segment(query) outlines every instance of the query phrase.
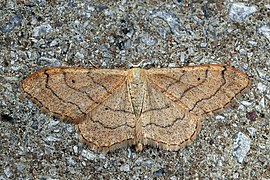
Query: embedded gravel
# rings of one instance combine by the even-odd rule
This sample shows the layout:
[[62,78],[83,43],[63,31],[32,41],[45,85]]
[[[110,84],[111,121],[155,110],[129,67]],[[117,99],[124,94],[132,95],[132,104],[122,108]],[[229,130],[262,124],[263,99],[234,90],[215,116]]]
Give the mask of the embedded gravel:
[[[1,1],[0,8],[0,179],[160,179],[270,179],[270,150],[269,133],[270,111],[270,1],[246,1],[242,2],[222,1],[182,1],[172,0],[164,2],[160,1],[123,1],[43,0],[13,0],[9,1]],[[176,152],[171,152],[152,147],[144,147],[143,151],[137,153],[132,146],[105,154],[94,152],[79,141],[73,125],[43,113],[26,97],[20,88],[21,80],[32,73],[47,66],[64,66],[114,68],[123,68],[141,63],[144,68],[207,64],[211,63],[232,65],[248,74],[252,81],[250,89],[230,108],[203,121],[201,131],[196,139],[191,145]]]

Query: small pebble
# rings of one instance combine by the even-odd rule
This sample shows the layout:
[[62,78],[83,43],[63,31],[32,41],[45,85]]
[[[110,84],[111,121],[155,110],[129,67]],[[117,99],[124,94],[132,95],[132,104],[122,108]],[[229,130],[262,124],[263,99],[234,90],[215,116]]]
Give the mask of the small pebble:
[[157,39],[151,36],[151,35],[147,33],[143,35],[141,39],[144,44],[148,46],[153,46],[157,43]]
[[258,33],[261,35],[265,36],[268,40],[269,42],[270,40],[270,26],[265,26],[267,25],[263,26],[262,25],[259,29],[258,27]]
[[154,172],[153,173],[154,178],[155,177],[159,177],[163,176],[166,172],[167,171],[163,168],[162,168]]
[[153,165],[153,161],[151,160],[147,160],[143,162],[143,166],[148,167],[146,168],[151,168]]
[[10,16],[9,21],[9,22],[4,25],[1,25],[0,27],[0,31],[2,31],[4,33],[11,32],[15,27],[20,25],[22,21],[22,15],[20,14],[16,14],[18,15],[14,15]]
[[48,34],[52,32],[53,31],[52,26],[48,23],[45,23],[41,24],[41,25],[34,28],[32,32],[32,36],[37,37],[43,34]]
[[51,66],[60,66],[61,64],[61,63],[58,59],[54,58],[40,57],[38,60],[38,64],[42,65]]
[[246,117],[248,119],[252,121],[255,121],[257,119],[257,115],[256,111],[251,111],[253,112],[247,112]]
[[78,147],[77,146],[73,146],[73,150],[76,155],[78,152]]
[[57,120],[51,120],[50,122],[49,120],[48,128],[50,129],[55,126],[59,124],[59,121]]
[[11,178],[13,175],[13,173],[10,167],[8,166],[4,168],[4,172],[6,176],[6,177]]
[[269,87],[261,82],[260,81],[257,85],[258,90],[261,92],[265,92]]
[[243,133],[242,132],[238,132],[235,137],[234,139],[234,143],[232,152],[232,156],[238,161],[236,162],[242,163],[247,154],[250,149],[250,145],[251,141],[250,138]]
[[129,164],[124,164],[126,165],[122,165],[120,168],[120,172],[121,171],[127,172],[130,171],[130,167]]
[[247,16],[248,16],[257,11],[257,8],[254,6],[247,6],[243,3],[233,3],[229,9],[229,13],[228,14],[231,19],[238,22],[243,22]]
[[248,127],[247,129],[250,134],[251,137],[254,137],[256,132],[256,129],[252,127]]
[[72,157],[68,157],[66,158],[67,162],[66,160],[68,166],[75,166],[77,164],[76,161],[74,161]]
[[89,160],[93,160],[97,157],[96,156],[93,152],[86,150],[82,150],[82,151],[81,155],[85,158]]
[[154,18],[160,18],[164,20],[169,26],[173,34],[174,33],[176,35],[182,35],[185,30],[183,26],[180,22],[180,19],[174,14],[170,12],[162,11],[155,11],[151,13],[151,16]]
[[52,136],[48,136],[48,138],[47,136],[45,141],[51,142],[55,142],[62,141],[60,140],[62,139],[58,138]]
[[31,126],[33,129],[37,130],[39,126],[38,127],[39,124],[37,120],[35,119],[34,119]]
[[221,115],[217,115],[216,118],[216,120],[224,120],[225,118],[225,117]]

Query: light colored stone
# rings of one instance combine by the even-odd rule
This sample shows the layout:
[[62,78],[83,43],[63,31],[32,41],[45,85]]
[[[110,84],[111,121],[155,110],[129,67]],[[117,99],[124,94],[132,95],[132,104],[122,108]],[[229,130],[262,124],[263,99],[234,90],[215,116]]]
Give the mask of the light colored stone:
[[238,132],[238,133],[235,138],[234,140],[234,144],[232,152],[233,157],[240,163],[242,163],[247,154],[250,149],[250,145],[251,141],[250,138],[243,133],[242,132]]

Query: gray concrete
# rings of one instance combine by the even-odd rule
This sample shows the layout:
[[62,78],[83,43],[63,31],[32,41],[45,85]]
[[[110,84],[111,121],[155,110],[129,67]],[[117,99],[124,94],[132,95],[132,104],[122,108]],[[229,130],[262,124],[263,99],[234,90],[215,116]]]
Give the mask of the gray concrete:
[[[270,147],[269,143],[270,95],[270,26],[269,21],[270,5],[268,1],[257,3],[253,1],[249,4],[229,3],[232,1],[211,1],[207,2],[197,1],[192,2],[172,0],[165,3],[160,1],[140,1],[132,2],[123,0],[116,3],[107,1],[18,0],[1,1],[0,10],[0,179],[143,179],[270,179],[269,157]],[[203,121],[201,131],[197,138],[191,145],[176,152],[170,152],[151,147],[144,147],[143,152],[135,152],[133,147],[125,148],[106,154],[97,153],[89,150],[87,146],[79,142],[74,126],[43,113],[25,96],[20,88],[20,80],[37,70],[47,66],[69,66],[90,67],[95,66],[105,68],[121,68],[128,67],[130,63],[137,64],[142,61],[143,68],[206,64],[211,63],[232,65],[248,74],[252,80],[251,90],[246,93],[230,108]]]

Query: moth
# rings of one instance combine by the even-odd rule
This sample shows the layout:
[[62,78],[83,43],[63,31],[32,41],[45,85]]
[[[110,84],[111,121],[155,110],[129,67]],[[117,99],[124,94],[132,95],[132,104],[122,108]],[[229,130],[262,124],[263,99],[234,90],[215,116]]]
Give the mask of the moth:
[[76,128],[81,140],[89,145],[90,149],[106,152],[131,145],[135,145],[136,150],[141,151],[144,145],[149,145],[172,151],[176,151],[193,141],[200,129],[201,122],[205,117],[223,109],[229,105],[232,101],[249,87],[250,81],[249,77],[241,71],[229,66],[208,64],[210,65],[189,66],[170,68],[156,68],[147,70],[136,67],[129,69],[99,69],[93,68],[59,67],[45,68],[36,72],[23,80],[21,86],[24,92],[44,111],[50,114],[75,124]]

